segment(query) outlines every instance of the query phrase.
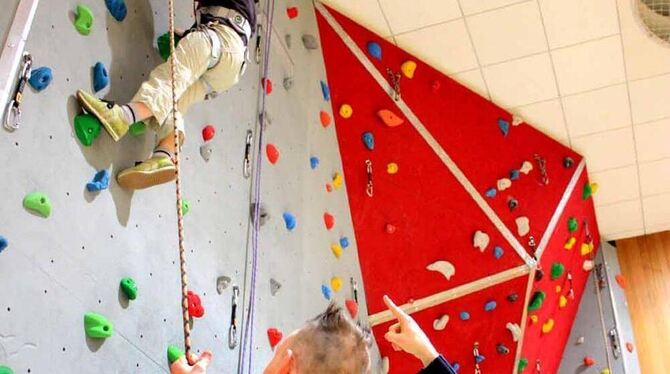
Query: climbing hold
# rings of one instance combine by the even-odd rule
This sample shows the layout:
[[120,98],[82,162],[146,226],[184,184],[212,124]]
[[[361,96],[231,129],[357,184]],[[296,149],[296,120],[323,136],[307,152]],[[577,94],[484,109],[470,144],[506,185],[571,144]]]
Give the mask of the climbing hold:
[[279,343],[283,338],[283,333],[279,330],[275,328],[270,328],[267,330],[267,334],[269,342],[271,349],[274,349]]
[[585,260],[582,267],[584,271],[588,271],[592,270],[594,266],[594,262],[590,260]]
[[0,365],[0,374],[14,374],[14,371],[10,368],[6,366],[2,365]]
[[592,196],[593,191],[591,185],[588,181],[586,181],[583,186],[582,195],[582,199],[585,200]]
[[507,205],[510,210],[511,211],[515,210],[518,206],[519,203],[518,200],[512,197],[508,197]]
[[520,172],[526,175],[532,170],[533,170],[533,166],[531,162],[529,161],[524,161],[520,169]]
[[538,316],[536,315],[530,315],[529,318],[532,324],[536,324],[538,321]]
[[39,92],[47,88],[51,82],[53,78],[52,70],[48,67],[40,67],[32,70],[29,81],[30,86],[34,89]]
[[[264,203],[261,203],[259,209],[258,213],[259,221],[260,226],[262,226],[270,219],[270,215]],[[253,224],[255,222],[257,214],[256,209],[257,203],[251,203],[250,206],[250,216]]]
[[584,336],[580,336],[580,338],[579,336],[575,343],[576,345],[580,345],[584,343],[585,340]]
[[578,222],[576,218],[574,217],[570,217],[568,220],[568,228],[569,232],[573,233],[573,232],[577,231],[578,227]]
[[330,101],[330,90],[328,84],[324,81],[320,81],[320,85],[323,97],[325,101]]
[[75,133],[80,142],[85,146],[90,146],[93,142],[99,135],[101,131],[101,125],[97,118],[90,114],[82,113],[75,116],[74,123]]
[[364,132],[362,136],[362,140],[364,144],[368,150],[374,150],[375,143],[374,142],[374,135],[370,132]]
[[497,353],[505,355],[510,353],[510,351],[508,347],[506,347],[503,343],[499,343],[496,345],[496,349]]
[[565,266],[562,263],[558,262],[554,262],[551,267],[551,280],[555,280],[562,276],[565,270]]
[[75,16],[75,20],[74,25],[78,32],[83,35],[88,35],[90,34],[94,18],[93,13],[90,8],[84,5],[80,4],[76,7]]
[[343,284],[342,278],[336,276],[331,278],[330,283],[331,287],[334,292],[339,292]]
[[167,353],[168,361],[170,365],[174,363],[174,362],[178,360],[186,354],[179,348],[175,346],[170,345],[169,347],[168,345]]
[[331,123],[331,119],[330,115],[326,112],[325,111],[321,111],[320,114],[320,120],[322,127],[327,128]]
[[514,169],[509,172],[510,180],[515,181],[513,180],[518,180],[520,175],[520,171],[517,169]]
[[505,298],[510,302],[516,302],[518,299],[518,294],[516,292],[514,292],[510,294]]
[[528,234],[530,230],[529,221],[528,217],[523,216],[515,218],[515,222],[517,226],[517,231],[518,235],[522,237]]
[[412,79],[414,76],[417,66],[416,62],[409,60],[404,62],[401,66],[401,71],[407,78]]
[[504,252],[503,248],[499,246],[495,246],[493,252],[493,254],[496,259],[500,259],[503,256]]
[[182,215],[187,215],[190,211],[190,203],[188,200],[184,199],[182,199],[181,204]]
[[347,248],[349,245],[349,240],[348,238],[343,236],[343,237],[340,238],[339,243],[342,248]]
[[553,330],[554,324],[554,320],[550,318],[542,325],[542,332],[545,334],[547,334]]
[[449,321],[449,316],[445,314],[434,320],[433,325],[434,330],[440,331],[445,329],[445,328]]
[[335,223],[335,219],[333,215],[327,212],[325,212],[323,216],[324,223],[327,230],[331,230],[334,227]]
[[33,213],[41,216],[45,218],[49,218],[51,211],[51,204],[48,197],[44,193],[38,192],[33,192],[26,195],[23,200],[23,204],[24,208]]
[[209,161],[213,153],[214,147],[213,143],[207,142],[200,146],[199,151],[202,158],[207,162]]
[[591,357],[589,356],[585,356],[583,360],[584,367],[585,366],[589,367],[595,364],[595,360]]
[[112,323],[103,316],[95,313],[89,312],[84,315],[84,323],[85,331],[86,335],[90,338],[101,339],[107,338],[112,336],[114,331]]
[[[163,61],[167,61],[170,55],[170,37],[168,31],[157,38],[157,45],[159,52],[159,54]],[[175,47],[181,39],[180,35],[174,34],[174,39]]]
[[475,356],[475,360],[476,364],[479,364],[485,360],[485,356],[481,355],[482,354],[478,354],[476,355]]
[[518,126],[525,121],[524,120],[522,117],[515,114],[512,119],[512,126]]
[[356,319],[358,312],[358,305],[355,301],[350,299],[346,299],[345,302],[346,309],[347,309],[352,319]]
[[340,106],[339,110],[339,114],[342,118],[346,119],[350,118],[353,114],[353,108],[348,104],[344,104]]
[[519,325],[515,323],[508,322],[505,327],[511,332],[513,341],[518,342],[521,335],[521,329]]
[[0,235],[0,253],[5,250],[8,246],[8,241],[4,236]]
[[404,120],[389,110],[385,109],[384,109],[377,112],[377,115],[384,124],[389,127],[395,127],[399,126],[404,123]]
[[600,374],[610,374],[610,370],[609,368],[605,368],[601,370]]
[[629,342],[626,342],[625,344],[626,348],[628,351],[628,352],[632,353],[634,349],[634,347],[633,343]]
[[286,12],[289,19],[293,19],[297,17],[299,13],[299,11],[297,7],[287,7]]
[[439,91],[441,87],[441,83],[438,81],[436,80],[431,83],[431,90],[434,94],[438,92],[440,92]]
[[594,248],[593,245],[593,243],[582,243],[580,247],[580,253],[583,257],[584,256],[592,252]]
[[571,157],[567,156],[563,158],[563,164],[564,168],[568,169],[572,167],[574,165],[574,161]]
[[285,38],[285,43],[287,48],[290,49],[291,49],[292,43],[292,35],[287,33],[284,38]]
[[283,214],[283,218],[285,222],[286,228],[290,231],[291,231],[296,227],[297,223],[295,216],[288,212],[284,212]]
[[369,54],[373,57],[378,60],[382,60],[382,50],[380,45],[376,42],[371,41],[367,43],[367,50]]
[[511,187],[512,183],[510,179],[506,178],[502,178],[497,181],[497,188],[500,192],[501,191],[505,190]]
[[338,189],[342,186],[343,182],[343,177],[341,173],[337,172],[336,172],[333,177],[332,180],[333,187],[336,189]]
[[272,81],[268,78],[262,78],[261,83],[261,84],[265,89],[266,96],[271,94],[273,90],[273,86]]
[[329,287],[325,285],[322,285],[321,288],[322,293],[324,297],[326,300],[330,300],[331,298],[331,291]]
[[107,70],[102,62],[97,62],[93,68],[93,83],[94,91],[97,92],[105,88],[109,83],[109,78]]
[[270,280],[270,291],[272,296],[275,296],[277,292],[278,292],[282,285],[276,280],[272,278]]
[[339,244],[331,244],[331,250],[335,256],[335,257],[339,259],[341,257],[343,250],[342,246]]
[[564,308],[567,306],[568,300],[564,295],[560,295],[559,300],[559,308],[563,309]]
[[543,270],[540,268],[538,268],[535,273],[535,281],[539,281],[543,278],[544,274]]
[[487,190],[486,189],[485,195],[486,197],[493,198],[495,197],[497,193],[497,189],[494,187],[492,187]]
[[266,145],[266,155],[268,159],[268,160],[272,165],[276,164],[279,158],[280,154],[280,153],[277,147],[273,144],[270,143]]
[[399,168],[397,164],[392,162],[392,163],[387,164],[387,173],[392,175],[397,173]]
[[333,186],[329,183],[327,183],[326,186],[326,191],[328,192],[332,192],[333,188]]
[[304,47],[308,50],[315,50],[319,48],[319,44],[317,40],[313,35],[309,34],[305,34],[302,36],[302,40]]
[[385,226],[385,232],[388,234],[393,234],[396,232],[397,228],[396,226],[390,223],[387,223]]
[[231,277],[225,276],[218,276],[216,280],[216,289],[218,294],[221,295],[228,287],[232,281]]
[[510,124],[508,120],[502,118],[498,118],[497,123],[500,130],[504,137],[508,136]]
[[146,125],[143,121],[139,121],[129,126],[129,131],[133,136],[137,136],[142,135],[146,132]]
[[555,289],[556,293],[560,293],[562,289],[563,288],[559,285],[556,285]]
[[470,314],[466,311],[462,311],[459,313],[459,317],[462,321],[466,321],[470,319]]
[[188,291],[187,295],[188,303],[188,312],[191,318],[199,318],[203,317],[205,313],[204,306],[203,307],[200,297],[196,293],[192,291]]
[[460,364],[458,362],[455,362],[451,363],[451,366],[454,371],[454,372],[458,373],[458,372],[460,369]]
[[626,287],[625,279],[623,275],[622,274],[618,274],[615,276],[615,280],[618,285],[623,289],[627,288]]
[[95,192],[103,190],[109,188],[110,178],[110,174],[108,170],[103,169],[97,172],[94,177],[92,181],[86,184],[86,189],[90,192]]
[[205,142],[206,142],[214,138],[216,131],[214,126],[210,124],[209,124],[202,128],[202,137]]
[[573,236],[567,240],[564,246],[565,249],[570,250],[573,248],[576,242],[576,238]]
[[525,358],[521,358],[519,361],[517,369],[517,372],[520,373],[524,371],[528,364],[528,360]]
[[546,294],[542,291],[536,291],[533,295],[530,302],[528,306],[528,311],[535,311],[539,309],[542,305],[546,297]]
[[132,278],[128,277],[126,277],[121,279],[120,283],[120,287],[122,291],[129,300],[135,300],[137,297],[138,290],[137,286],[135,282]]
[[124,20],[127,14],[127,8],[124,0],[105,0],[106,6],[110,13],[116,20],[120,22]]
[[316,168],[319,164],[319,158],[315,156],[311,156],[309,162],[310,160],[310,166],[312,170],[316,169]]
[[490,300],[486,302],[484,306],[484,310],[487,312],[490,312],[496,309],[497,305],[496,301],[492,300]]
[[479,230],[477,230],[474,235],[473,240],[473,245],[475,248],[479,248],[481,252],[484,252],[490,241],[489,235]]
[[427,266],[427,270],[441,273],[448,281],[455,273],[455,267],[450,262],[446,261],[437,261]]
[[591,181],[590,186],[592,193],[592,195],[596,194],[598,190],[599,186],[596,182],[592,182]]
[[382,357],[381,362],[381,370],[382,374],[388,374],[390,369],[389,357]]

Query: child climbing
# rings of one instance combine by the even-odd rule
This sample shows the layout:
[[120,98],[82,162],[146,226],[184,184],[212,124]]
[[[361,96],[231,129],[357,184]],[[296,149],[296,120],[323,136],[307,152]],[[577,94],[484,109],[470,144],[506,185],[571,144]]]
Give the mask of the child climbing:
[[[248,44],[256,25],[256,13],[254,0],[201,0],[193,2],[196,12],[196,24],[184,34],[175,50],[175,92],[177,100],[176,117],[176,126],[181,145],[185,141],[183,117],[192,104],[214,97],[219,92],[225,91],[237,83],[245,70]],[[174,180],[177,174],[174,161],[175,145],[174,141],[175,133],[172,112],[171,70],[170,63],[166,62],[155,68],[151,73],[148,80],[141,85],[131,102],[124,105],[117,105],[113,102],[100,99],[83,90],[78,90],[77,98],[85,110],[96,117],[116,142],[126,134],[133,123],[143,121],[157,133],[158,141],[152,156],[138,165],[121,171],[117,176],[118,184],[125,188],[142,189]]]

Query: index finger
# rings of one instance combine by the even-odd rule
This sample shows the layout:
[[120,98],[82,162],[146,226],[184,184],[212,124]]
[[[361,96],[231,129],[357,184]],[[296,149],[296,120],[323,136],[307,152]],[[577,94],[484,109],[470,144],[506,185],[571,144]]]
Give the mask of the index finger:
[[394,316],[400,321],[402,322],[406,320],[407,316],[407,314],[403,311],[386,295],[384,295],[383,299],[385,304],[389,309]]

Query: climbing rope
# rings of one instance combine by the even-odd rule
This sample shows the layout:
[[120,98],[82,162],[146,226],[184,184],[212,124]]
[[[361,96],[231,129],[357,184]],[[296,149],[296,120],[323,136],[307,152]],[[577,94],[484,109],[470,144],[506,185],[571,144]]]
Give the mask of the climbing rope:
[[174,127],[174,137],[175,149],[174,160],[176,172],[176,194],[177,216],[180,270],[182,295],[181,304],[182,309],[185,355],[190,364],[192,364],[190,356],[191,345],[190,328],[190,319],[188,307],[188,278],[186,268],[186,258],[184,244],[184,232],[181,189],[180,160],[180,146],[179,133],[177,125],[177,103],[175,83],[176,79],[175,62],[175,45],[174,4],[174,0],[168,0],[168,8],[170,57],[169,61],[171,76],[171,85],[172,107],[171,113]]

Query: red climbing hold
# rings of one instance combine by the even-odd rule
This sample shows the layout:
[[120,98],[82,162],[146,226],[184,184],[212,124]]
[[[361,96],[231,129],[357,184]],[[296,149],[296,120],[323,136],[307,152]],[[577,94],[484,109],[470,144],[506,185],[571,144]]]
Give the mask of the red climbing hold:
[[296,7],[287,7],[286,12],[289,19],[293,19],[297,17],[299,12],[298,8]]
[[279,343],[281,341],[283,337],[283,333],[279,330],[275,328],[269,328],[267,331],[268,338],[271,348],[274,349]]
[[325,128],[327,128],[331,123],[331,119],[330,115],[326,112],[325,111],[321,111],[320,114],[320,119],[321,125]]
[[396,232],[397,228],[395,225],[389,223],[385,225],[385,229],[386,233],[390,234],[394,234]]
[[439,92],[439,91],[441,87],[441,83],[438,81],[436,80],[432,82],[431,87],[432,92],[435,93]]
[[279,158],[280,154],[278,148],[273,144],[267,144],[266,147],[266,154],[268,159],[271,164],[276,164]]
[[262,82],[261,80],[262,85],[265,89],[267,95],[271,94],[272,92],[273,87],[272,82],[270,79],[262,78]]
[[331,230],[334,226],[335,224],[335,220],[334,216],[327,212],[323,215],[324,222],[327,229],[327,230]]
[[214,138],[215,134],[215,130],[214,126],[207,124],[202,130],[202,136],[204,141],[208,141]]
[[347,299],[345,302],[345,305],[352,319],[356,319],[358,312],[358,305],[355,301],[351,299]]
[[327,183],[326,186],[326,191],[328,192],[332,192],[333,188],[331,184]]
[[389,110],[385,109],[384,109],[377,112],[378,117],[379,117],[386,126],[391,127],[395,127],[399,126],[404,123],[404,120]]
[[615,279],[618,285],[623,289],[627,288],[626,287],[625,279],[623,275],[619,274],[618,273],[615,277]]
[[595,364],[595,360],[591,357],[589,356],[585,356],[583,360],[584,366],[588,366],[587,367],[591,366]]
[[187,295],[188,303],[188,307],[189,315],[194,318],[200,318],[204,316],[205,312],[204,308],[202,305],[200,297],[192,291],[188,291]]

